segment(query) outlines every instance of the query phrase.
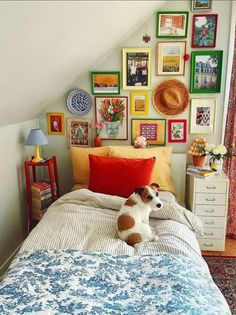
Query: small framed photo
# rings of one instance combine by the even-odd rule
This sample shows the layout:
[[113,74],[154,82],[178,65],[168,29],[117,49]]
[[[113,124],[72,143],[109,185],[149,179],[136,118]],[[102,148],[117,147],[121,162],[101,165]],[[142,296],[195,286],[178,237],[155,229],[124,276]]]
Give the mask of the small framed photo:
[[207,99],[191,99],[190,116],[190,133],[193,134],[210,134],[214,133],[215,129],[216,111],[216,99],[209,99],[205,98]]
[[187,11],[160,11],[158,12],[157,13],[157,24],[156,37],[159,38],[186,38],[187,36],[188,24],[188,20],[189,12]]
[[195,48],[212,48],[216,46],[216,39],[217,27],[218,15],[216,14],[202,14],[200,15],[193,15],[192,34],[192,47]]
[[140,92],[131,92],[131,99],[130,114],[133,116],[144,116],[148,115],[149,109],[149,97],[148,92],[142,91],[138,91]]
[[48,134],[55,135],[64,135],[64,113],[54,112],[50,112],[48,113],[47,114],[47,120],[48,130]]
[[156,56],[156,61],[157,75],[184,75],[185,66],[184,57],[186,50],[186,42],[184,41],[161,41],[157,43]]
[[102,139],[123,140],[128,140],[128,97],[124,96],[110,97],[101,97],[97,96],[95,99],[95,118],[96,122],[104,122],[106,127],[102,129],[100,135]]
[[120,72],[91,72],[91,91],[93,95],[116,95],[120,94]]
[[67,126],[68,146],[69,148],[74,146],[75,147],[89,147],[91,146],[92,124],[91,120],[75,118],[68,118],[67,121]]
[[196,51],[192,52],[191,57],[191,68],[190,91],[192,93],[220,93],[221,83],[222,63],[223,55],[223,51],[217,50],[210,50],[208,51]]
[[122,50],[123,60],[123,90],[147,90],[151,89],[151,48],[125,48]]
[[186,142],[187,126],[187,121],[188,120],[184,119],[179,120],[175,119],[173,120],[168,120],[168,142]]
[[192,11],[210,11],[211,9],[211,4],[212,0],[192,0]]
[[166,119],[132,119],[131,122],[131,134],[132,144],[133,144],[135,139],[139,136],[143,136],[147,139],[147,143],[150,145],[157,145],[164,146],[165,144],[166,132]]

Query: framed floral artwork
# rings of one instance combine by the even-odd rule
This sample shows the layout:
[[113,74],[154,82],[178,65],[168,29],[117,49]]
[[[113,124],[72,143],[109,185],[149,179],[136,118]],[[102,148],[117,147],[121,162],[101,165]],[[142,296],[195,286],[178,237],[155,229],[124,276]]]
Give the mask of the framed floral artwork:
[[142,91],[138,91],[140,92],[131,92],[130,112],[130,114],[133,116],[144,116],[148,115],[149,107],[149,97],[148,92]]
[[207,99],[191,99],[190,114],[190,133],[193,134],[210,134],[214,133],[215,129],[216,113],[216,99],[211,99],[205,98]]
[[166,131],[166,119],[132,119],[131,122],[131,140],[133,145],[135,139],[139,136],[142,136],[146,138],[148,145],[165,145]]
[[212,0],[192,0],[192,11],[210,11],[211,9],[211,4]]
[[104,122],[106,127],[101,130],[100,137],[103,139],[124,140],[128,140],[128,97],[124,96],[105,97],[101,97],[97,96],[95,99],[95,118],[96,122]]
[[123,90],[147,90],[151,89],[151,48],[125,48],[122,50],[123,60]]
[[189,12],[187,11],[160,11],[158,12],[157,13],[157,24],[156,37],[159,38],[186,38],[187,36],[188,24],[188,20]]
[[185,119],[174,119],[172,120],[168,120],[168,142],[186,142],[187,126],[187,120]]
[[191,70],[190,89],[190,93],[220,93],[222,68],[223,50],[210,50],[208,51],[196,51],[192,52],[191,57]]
[[212,48],[216,46],[216,41],[217,25],[218,15],[216,14],[201,14],[199,15],[193,15],[192,34],[192,47],[195,48]]
[[47,118],[48,134],[55,135],[64,135],[64,113],[54,112],[51,112],[47,113]]
[[113,95],[120,94],[120,72],[114,72],[116,71],[108,72],[100,72],[96,71],[98,72],[91,72],[90,77],[91,75],[91,90],[93,95]]
[[184,75],[185,65],[184,57],[186,50],[186,42],[184,41],[160,41],[157,43],[156,56],[156,61],[157,75]]
[[92,137],[91,139],[92,133],[92,124],[91,120],[86,119],[72,118],[67,118],[67,128],[68,146],[69,148],[74,146],[77,147],[90,147],[91,145]]

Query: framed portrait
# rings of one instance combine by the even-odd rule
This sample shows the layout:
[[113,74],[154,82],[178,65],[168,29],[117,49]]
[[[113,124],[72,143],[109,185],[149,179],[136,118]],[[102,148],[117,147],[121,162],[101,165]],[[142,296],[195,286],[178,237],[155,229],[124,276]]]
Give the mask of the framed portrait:
[[212,0],[192,0],[192,11],[210,11],[211,9],[211,4]]
[[51,112],[47,113],[47,118],[48,134],[55,135],[64,135],[64,113],[54,112]]
[[190,133],[193,134],[211,134],[215,132],[216,109],[216,99],[211,99],[205,98],[207,99],[191,99],[190,116]]
[[157,43],[156,52],[156,61],[157,75],[184,75],[185,65],[184,57],[186,50],[186,42],[184,41],[161,41]]
[[159,38],[186,38],[187,36],[188,24],[188,20],[189,12],[187,11],[160,11],[158,12],[157,13],[157,24],[156,37]]
[[69,148],[74,146],[77,147],[90,147],[91,145],[92,125],[91,120],[86,119],[72,118],[68,118],[67,121],[67,126],[68,146]]
[[187,120],[185,119],[174,119],[172,120],[168,120],[168,142],[186,142],[187,126]]
[[131,92],[130,112],[130,114],[133,116],[144,116],[148,115],[149,109],[149,97],[148,92],[142,91],[136,92]]
[[90,76],[91,78],[91,91],[93,95],[115,95],[120,94],[120,72],[91,72]]
[[123,60],[123,90],[147,90],[151,89],[151,48],[125,48],[122,50]]
[[104,122],[106,127],[101,130],[100,136],[102,139],[123,140],[128,140],[128,97],[124,96],[114,97],[99,97],[98,95],[95,99],[95,118],[96,122]]
[[220,93],[221,84],[222,62],[223,55],[223,51],[217,50],[211,50],[209,51],[196,51],[192,52],[191,57],[191,68],[190,91],[192,93]]
[[135,139],[139,136],[143,136],[146,138],[148,145],[165,145],[166,131],[166,119],[132,119],[131,122],[131,136],[132,144],[133,144]]
[[216,46],[216,39],[217,27],[218,15],[216,14],[202,14],[200,15],[193,15],[192,32],[192,47],[195,48],[212,48]]

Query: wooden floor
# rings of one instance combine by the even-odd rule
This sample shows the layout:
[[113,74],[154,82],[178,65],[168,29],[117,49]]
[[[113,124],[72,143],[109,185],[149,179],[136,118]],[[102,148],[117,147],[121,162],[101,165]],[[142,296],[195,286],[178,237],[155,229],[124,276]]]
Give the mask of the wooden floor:
[[236,258],[236,239],[228,238],[227,236],[226,241],[225,252],[209,251],[202,251],[202,255],[209,256],[235,256]]

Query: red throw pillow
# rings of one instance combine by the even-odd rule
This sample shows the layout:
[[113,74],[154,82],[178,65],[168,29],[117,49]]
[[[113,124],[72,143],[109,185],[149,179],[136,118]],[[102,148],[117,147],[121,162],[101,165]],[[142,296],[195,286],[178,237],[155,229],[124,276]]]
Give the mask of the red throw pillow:
[[133,193],[136,188],[142,186],[150,184],[153,169],[156,161],[155,157],[146,159],[136,159],[122,158],[110,157],[98,156],[89,154],[90,173],[89,180],[89,184],[88,188],[93,191],[106,194],[115,195],[127,198]]

